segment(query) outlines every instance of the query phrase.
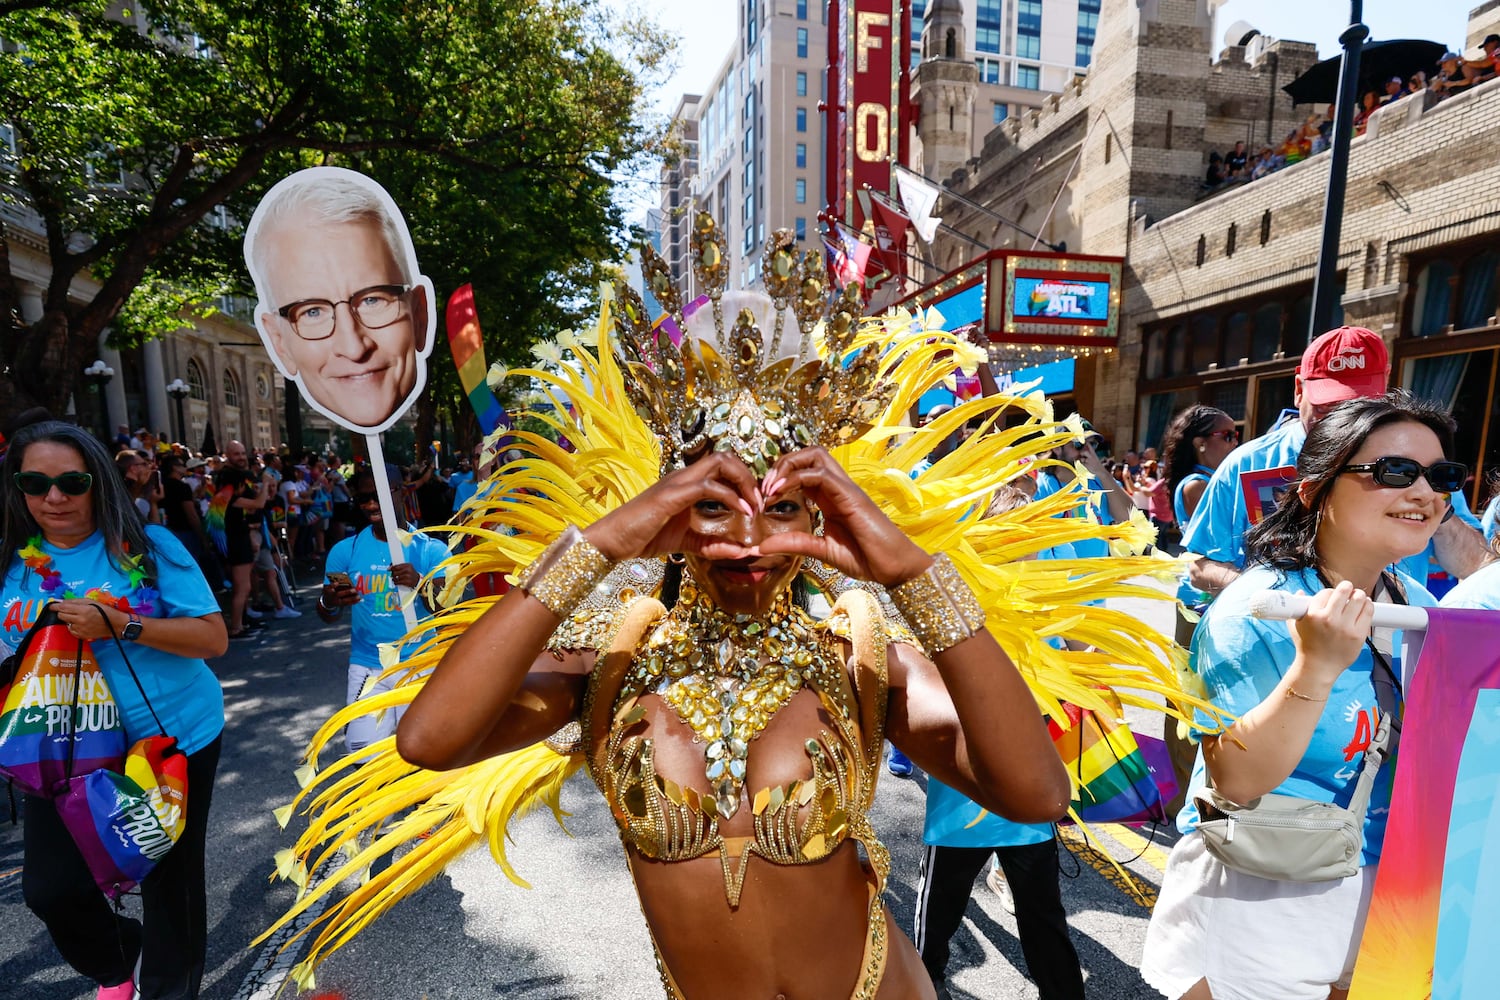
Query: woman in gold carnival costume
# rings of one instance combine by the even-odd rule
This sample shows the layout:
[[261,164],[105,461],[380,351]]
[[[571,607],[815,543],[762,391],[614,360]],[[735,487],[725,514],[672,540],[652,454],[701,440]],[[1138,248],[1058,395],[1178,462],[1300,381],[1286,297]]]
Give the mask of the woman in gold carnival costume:
[[[711,299],[688,320],[662,260],[645,251],[645,280],[683,336],[679,347],[627,287],[606,295],[593,351],[571,336],[540,352],[566,364],[514,373],[549,384],[553,409],[536,413],[576,446],[572,453],[535,434],[516,434],[527,456],[504,467],[466,520],[482,543],[450,560],[449,581],[484,572],[511,572],[518,584],[506,597],[468,600],[437,615],[434,636],[399,671],[399,687],[341,711],[315,736],[298,801],[312,814],[307,831],[277,862],[303,893],[273,931],[377,858],[410,841],[413,847],[330,908],[296,979],[306,988],[320,959],[481,839],[518,884],[502,846],[509,818],[541,802],[559,816],[561,783],[586,767],[616,819],[669,998],[931,998],[934,991],[910,940],[891,924],[881,898],[891,864],[868,819],[885,738],[934,775],[991,810],[1020,821],[1053,821],[1069,808],[1069,780],[1042,722],[1060,698],[1103,709],[1098,688],[1122,686],[1125,700],[1152,705],[1151,693],[1184,707],[1172,644],[1121,612],[1083,603],[1103,596],[1160,593],[1124,582],[1143,573],[1174,574],[1175,563],[1136,555],[1153,537],[1142,517],[1117,527],[1052,516],[1079,504],[1076,488],[1002,515],[983,517],[986,498],[1039,454],[1084,432],[1079,422],[1055,423],[1040,396],[975,399],[915,432],[899,423],[923,391],[982,359],[982,351],[911,316],[862,321],[857,297],[828,295],[818,254],[796,260],[789,232],[777,232],[761,259],[765,294],[727,293],[723,237],[703,214],[692,237],[698,283]],[[352,716],[409,704],[396,736],[315,775],[317,752]],[[1089,536],[1117,542],[1119,559],[1037,562],[1018,557]],[[940,441],[977,416],[985,428],[913,479],[909,471]],[[810,586],[837,603],[821,622],[804,610]],[[1052,649],[1054,633],[1090,644],[1087,653]],[[998,418],[1010,404],[1029,416],[1007,429]]]

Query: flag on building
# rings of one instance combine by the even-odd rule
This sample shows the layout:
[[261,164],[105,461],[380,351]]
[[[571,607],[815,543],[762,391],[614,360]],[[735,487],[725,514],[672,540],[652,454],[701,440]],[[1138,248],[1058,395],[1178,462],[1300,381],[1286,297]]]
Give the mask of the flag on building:
[[863,281],[870,254],[873,248],[838,226],[834,226],[829,238],[824,239],[827,252],[828,267],[838,287],[842,288],[850,284],[859,284]]
[[911,220],[893,204],[872,192],[871,199],[877,263],[887,274],[900,277],[905,274],[903,249],[907,230],[911,227]]
[[931,243],[942,218],[932,213],[942,188],[926,179],[902,169],[896,169],[895,174],[900,200],[915,229],[924,242]]

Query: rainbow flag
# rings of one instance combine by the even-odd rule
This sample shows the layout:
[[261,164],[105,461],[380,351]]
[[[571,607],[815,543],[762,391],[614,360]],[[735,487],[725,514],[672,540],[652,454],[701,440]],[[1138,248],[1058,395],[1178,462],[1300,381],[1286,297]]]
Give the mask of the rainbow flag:
[[1484,610],[1428,609],[1429,626],[1407,684],[1401,739],[1397,751],[1392,804],[1372,900],[1349,995],[1350,1000],[1474,1000],[1496,996],[1489,960],[1500,921],[1500,690],[1500,643],[1494,638],[1500,613]]
[[205,518],[205,529],[222,558],[228,555],[227,546],[226,516],[228,508],[234,497],[236,491],[231,487],[225,487],[217,492],[211,500]]
[[451,353],[465,393],[478,418],[482,432],[487,436],[500,427],[508,428],[511,422],[487,382],[487,368],[481,330],[474,303],[472,285],[466,284],[459,287],[448,300],[446,308],[446,327]]
[[1103,696],[1113,707],[1108,715],[1063,702],[1069,725],[1065,730],[1056,719],[1049,718],[1047,724],[1056,749],[1068,770],[1074,787],[1072,810],[1084,822],[1145,822],[1154,819],[1165,822],[1161,792],[1133,732],[1123,718],[1123,711],[1114,693],[1104,692]]

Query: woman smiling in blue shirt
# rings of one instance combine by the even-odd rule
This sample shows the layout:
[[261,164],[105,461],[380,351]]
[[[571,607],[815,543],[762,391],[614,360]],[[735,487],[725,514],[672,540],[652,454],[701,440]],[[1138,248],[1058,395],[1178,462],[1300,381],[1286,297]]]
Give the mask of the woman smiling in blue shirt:
[[[1251,567],[1220,594],[1201,621],[1193,645],[1193,664],[1215,706],[1238,719],[1225,733],[1203,737],[1192,790],[1211,778],[1220,795],[1243,804],[1271,792],[1346,806],[1352,795],[1363,759],[1382,714],[1400,719],[1399,638],[1371,627],[1374,600],[1430,605],[1432,599],[1417,582],[1392,569],[1400,560],[1423,550],[1450,509],[1449,491],[1461,484],[1467,470],[1445,459],[1451,447],[1452,419],[1434,406],[1395,392],[1388,397],[1343,402],[1308,433],[1289,498],[1245,537]],[[1258,878],[1228,868],[1205,850],[1192,801],[1177,820],[1184,836],[1172,853],[1146,941],[1141,973],[1164,996],[1189,1000],[1317,1000],[1343,997],[1349,983],[1379,858],[1390,800],[1389,772],[1378,776],[1365,822],[1362,869],[1350,878],[1308,883]],[[1267,589],[1313,595],[1308,614],[1294,624],[1254,619],[1247,614],[1251,597]]]

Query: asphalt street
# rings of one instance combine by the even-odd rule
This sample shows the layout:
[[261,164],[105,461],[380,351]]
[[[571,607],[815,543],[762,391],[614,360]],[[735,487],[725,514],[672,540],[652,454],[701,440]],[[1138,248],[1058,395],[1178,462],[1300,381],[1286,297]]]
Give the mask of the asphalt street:
[[[609,813],[592,785],[581,775],[563,791],[570,835],[543,814],[516,823],[510,857],[532,890],[508,882],[483,849],[464,858],[324,963],[315,992],[352,1000],[504,997],[525,1000],[662,997],[646,933]],[[312,592],[307,591],[302,619],[276,622],[213,663],[224,688],[228,718],[208,840],[209,944],[203,996],[212,1000],[267,1000],[294,957],[248,946],[293,899],[288,884],[269,881],[275,851],[291,844],[291,833],[279,830],[271,812],[295,794],[292,771],[310,734],[344,700],[348,624],[322,625],[311,612]],[[1154,998],[1137,971],[1146,924],[1172,837],[1169,831],[1104,829],[1103,846],[1131,872],[1127,880],[1083,846],[1076,831],[1065,831],[1063,894],[1091,998]],[[23,905],[21,889],[21,828],[0,814],[0,994],[35,1000],[90,1000],[95,989],[63,965],[40,923]],[[1013,919],[981,881],[976,885],[964,924],[954,940],[949,982],[955,998],[1035,998],[1038,993],[1025,973]],[[887,897],[899,926],[910,932],[918,871],[925,782],[882,776],[873,819],[893,857],[894,873]],[[1136,602],[1130,608],[1160,627],[1170,627],[1170,608],[1157,602]],[[1146,732],[1159,733],[1160,717],[1132,716]],[[289,983],[279,995],[295,996]]]

